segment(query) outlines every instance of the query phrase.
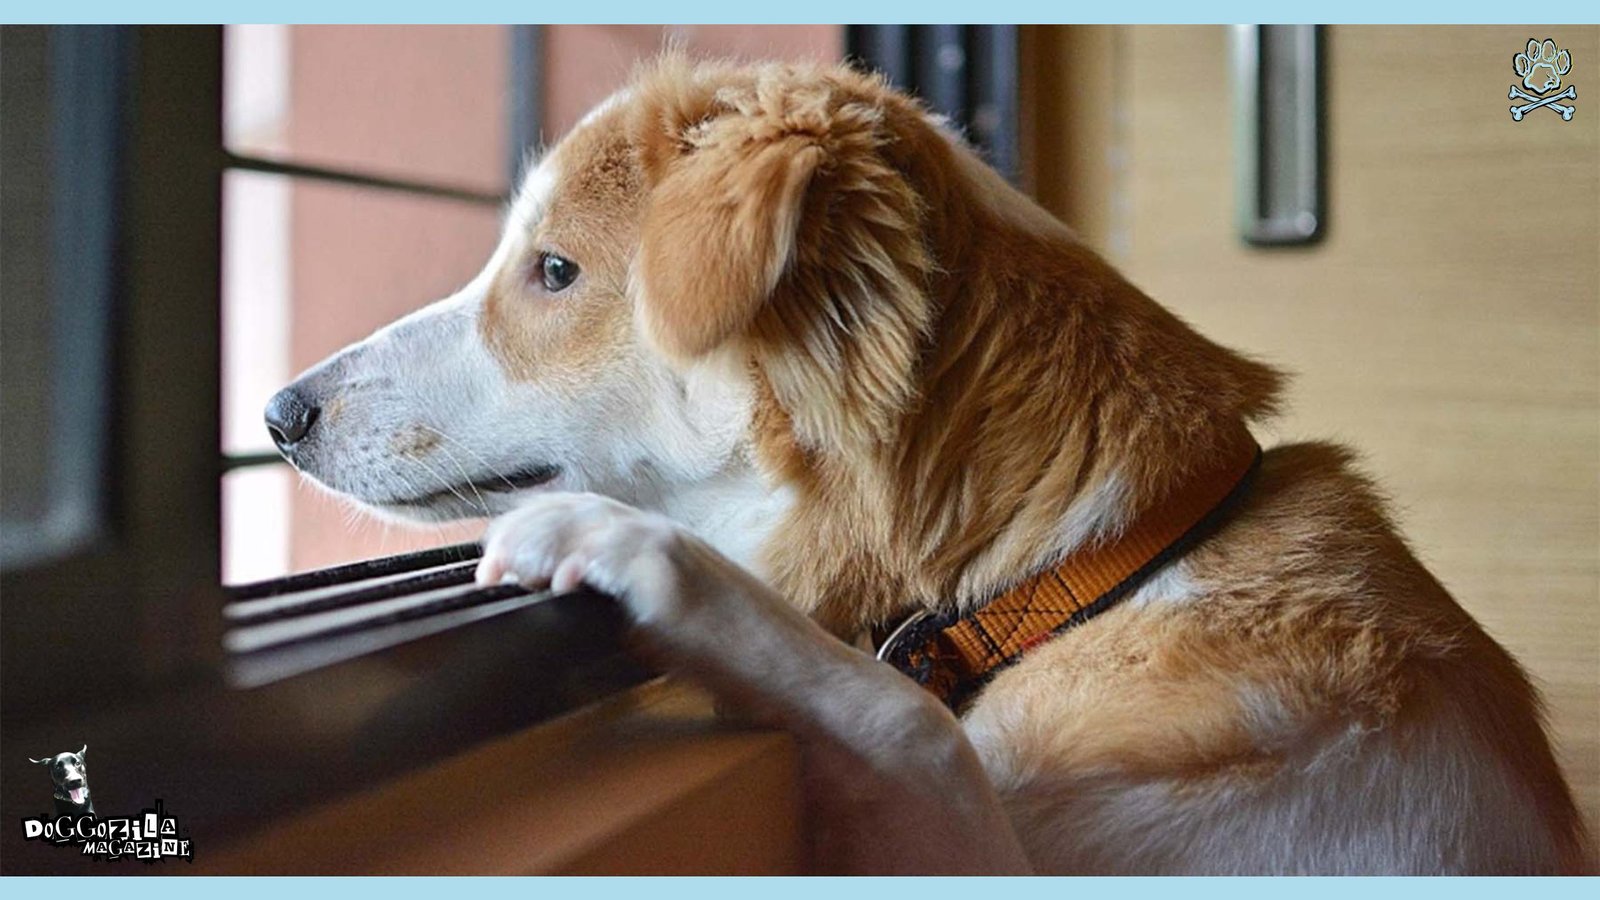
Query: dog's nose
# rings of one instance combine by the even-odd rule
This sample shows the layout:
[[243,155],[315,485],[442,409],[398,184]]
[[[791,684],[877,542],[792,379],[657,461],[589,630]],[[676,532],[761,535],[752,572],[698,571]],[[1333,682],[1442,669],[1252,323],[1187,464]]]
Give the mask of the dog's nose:
[[265,421],[273,441],[280,450],[286,453],[307,435],[316,421],[320,412],[319,407],[313,405],[292,386],[280,391],[271,398],[265,410]]

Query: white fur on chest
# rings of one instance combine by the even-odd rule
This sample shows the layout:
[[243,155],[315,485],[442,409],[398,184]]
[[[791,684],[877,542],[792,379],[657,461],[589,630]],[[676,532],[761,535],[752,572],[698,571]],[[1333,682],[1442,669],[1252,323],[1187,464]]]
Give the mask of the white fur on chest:
[[768,575],[763,564],[763,548],[793,504],[793,492],[787,489],[770,490],[757,473],[747,465],[740,463],[698,485],[663,498],[660,511],[675,520],[683,523],[720,553],[743,568],[766,580]]

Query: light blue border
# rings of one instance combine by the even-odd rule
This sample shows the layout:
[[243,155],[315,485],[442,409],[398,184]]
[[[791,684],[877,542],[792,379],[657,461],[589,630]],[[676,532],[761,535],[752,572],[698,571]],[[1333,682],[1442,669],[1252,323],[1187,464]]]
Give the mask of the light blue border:
[[667,24],[659,20],[765,24],[792,21],[798,16],[812,22],[926,22],[1221,23],[1321,22],[1331,24],[1468,22],[1511,25],[1534,15],[1548,22],[1594,22],[1600,19],[1600,4],[1592,0],[1548,0],[1542,3],[1478,0],[1455,2],[1385,2],[1378,0],[1292,4],[1279,0],[1227,0],[1209,3],[1153,2],[1011,2],[961,3],[938,0],[870,4],[837,0],[753,4],[745,0],[702,0],[690,3],[643,2],[639,0],[605,3],[535,3],[524,0],[242,0],[221,3],[198,0],[77,0],[53,4],[36,0],[8,0],[0,21],[22,23],[61,22],[141,23],[250,22],[332,23],[339,22],[450,23],[465,22],[638,23]]
[[[1011,879],[801,878],[412,878],[370,879],[296,878],[137,877],[77,883],[91,895],[133,900],[148,897],[163,900],[210,900],[223,893],[231,900],[310,900],[324,896],[348,900],[353,891],[372,892],[387,900],[433,899],[445,891],[469,894],[473,900],[562,900],[750,900],[753,896],[765,900],[883,900],[892,896],[970,900],[987,894],[1009,900],[1220,900],[1390,900],[1505,900],[1509,896],[1577,900],[1594,896],[1598,883],[1594,878],[1538,879],[1510,878],[1038,878]],[[62,893],[63,884],[49,878],[4,878],[0,882],[7,891],[33,888],[33,893],[12,896],[45,897]]]
[[[1508,2],[1381,2],[1361,0],[1305,6],[1260,0],[1203,4],[987,2],[975,9],[970,2],[863,3],[819,0],[795,4],[761,4],[708,0],[693,5],[650,2],[543,4],[490,0],[336,2],[332,0],[239,0],[224,4],[194,0],[136,3],[120,0],[50,3],[10,0],[0,18],[5,23],[188,23],[293,22],[297,23],[616,22],[659,24],[665,13],[674,21],[778,23],[802,11],[808,21],[857,22],[931,22],[1220,23],[1224,22],[1419,23],[1465,22],[1513,25],[1531,13],[1552,22],[1594,22],[1600,19],[1600,3],[1553,0],[1535,6]],[[1295,900],[1412,899],[1429,896],[1461,900],[1504,900],[1509,892],[1561,900],[1593,897],[1596,879],[1120,879],[1027,879],[970,883],[963,879],[660,879],[399,879],[362,883],[361,890],[381,891],[385,900],[433,897],[443,890],[471,892],[474,900],[497,898],[646,898],[650,900],[745,900],[758,893],[762,900],[844,900],[850,896],[881,900],[890,893],[970,898],[979,892],[1044,900],[1181,898],[1191,900],[1282,900],[1289,891]],[[286,893],[303,900],[322,896],[348,898],[352,888],[345,880],[305,878],[137,878],[93,882],[93,893],[114,892],[118,898],[210,899],[225,891],[231,900],[281,900]],[[62,885],[51,878],[4,878],[4,888],[29,890],[29,897],[59,894]]]

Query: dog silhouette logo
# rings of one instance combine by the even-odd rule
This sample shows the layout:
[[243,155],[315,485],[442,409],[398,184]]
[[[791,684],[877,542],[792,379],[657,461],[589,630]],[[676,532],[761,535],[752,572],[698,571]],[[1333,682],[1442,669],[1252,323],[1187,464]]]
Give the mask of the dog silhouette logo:
[[86,760],[87,744],[77,752],[65,752],[41,759],[30,758],[30,762],[48,767],[54,788],[53,796],[57,815],[94,815],[95,811],[89,789]]
[[96,811],[89,789],[85,745],[79,751],[62,753],[39,759],[29,758],[31,763],[47,767],[53,784],[54,814],[42,814],[21,820],[24,840],[45,842],[59,846],[77,846],[79,855],[106,860],[133,858],[149,864],[177,856],[193,863],[193,843],[175,815],[168,814],[160,798],[137,814],[105,816]]
[[1530,38],[1525,50],[1514,55],[1513,67],[1517,75],[1522,76],[1522,86],[1532,93],[1526,93],[1513,84],[1509,87],[1508,99],[1528,101],[1523,104],[1509,107],[1513,121],[1522,121],[1525,115],[1535,109],[1543,107],[1559,114],[1564,121],[1571,121],[1576,105],[1564,105],[1554,101],[1576,98],[1576,88],[1571,84],[1561,91],[1562,77],[1570,72],[1572,61],[1570,51],[1558,48],[1553,39],[1547,39],[1542,42]]

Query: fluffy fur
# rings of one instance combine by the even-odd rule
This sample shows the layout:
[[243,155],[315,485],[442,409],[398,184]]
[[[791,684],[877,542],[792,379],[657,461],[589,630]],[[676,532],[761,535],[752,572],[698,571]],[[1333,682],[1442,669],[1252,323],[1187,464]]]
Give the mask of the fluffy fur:
[[[671,55],[649,66],[540,161],[520,195],[489,267],[460,293],[344,352],[298,382],[325,410],[296,463],[321,481],[383,511],[416,517],[507,513],[491,528],[480,579],[596,585],[621,597],[667,662],[780,723],[803,741],[818,868],[844,870],[1121,872],[1561,872],[1590,866],[1582,825],[1544,736],[1536,697],[1524,674],[1415,560],[1343,450],[1317,443],[1271,449],[1246,504],[1221,531],[1122,605],[1030,653],[993,681],[959,723],[913,684],[841,642],[914,610],[980,603],[1087,541],[1105,540],[1211,459],[1231,428],[1272,413],[1282,378],[1270,368],[1210,342],[1140,292],[1042,210],[1003,182],[936,118],[877,79],[837,66],[699,64]],[[552,252],[582,266],[577,282],[554,294],[539,284],[539,260]],[[540,488],[494,484],[495,475],[535,465],[558,471]]]

